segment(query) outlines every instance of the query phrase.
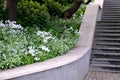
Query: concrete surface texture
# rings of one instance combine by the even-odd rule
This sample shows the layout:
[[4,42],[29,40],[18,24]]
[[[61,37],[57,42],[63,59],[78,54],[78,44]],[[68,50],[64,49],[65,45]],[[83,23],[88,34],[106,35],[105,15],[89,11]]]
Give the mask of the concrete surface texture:
[[115,73],[101,72],[89,72],[85,78],[82,80],[120,80],[120,74],[119,73]]

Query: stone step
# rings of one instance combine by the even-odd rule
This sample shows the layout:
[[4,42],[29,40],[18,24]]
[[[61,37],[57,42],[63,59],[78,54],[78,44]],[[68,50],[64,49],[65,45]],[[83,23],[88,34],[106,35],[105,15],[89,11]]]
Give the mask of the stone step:
[[114,51],[120,51],[120,48],[116,48],[112,47],[113,48],[109,47],[92,47],[93,50],[101,50]]
[[105,15],[107,16],[102,16],[102,18],[115,18],[119,19],[120,17],[120,16],[116,16],[112,15],[113,16],[109,15],[111,16],[107,15],[109,16]]
[[92,58],[92,60],[97,61],[118,61],[116,62],[120,61],[120,59],[116,59],[104,58]]
[[104,55],[102,56],[107,55],[111,55],[116,56],[116,55],[120,56],[120,53],[109,53],[105,52],[107,53],[101,52],[94,52],[93,50],[92,55]]
[[110,12],[111,10],[111,14],[113,12],[119,12],[120,9],[116,8],[105,8],[104,7],[103,12]]
[[108,10],[106,11],[113,10],[120,10],[119,8],[120,8],[120,7],[104,7],[103,10],[103,11]]
[[119,15],[120,12],[117,10],[105,10],[107,11],[103,11],[102,13],[107,15],[108,14]]
[[120,20],[120,17],[115,18],[117,17],[111,17],[105,16],[107,17],[101,17],[101,20],[108,20],[109,21],[114,20],[115,21]]
[[95,34],[95,36],[105,36],[116,37],[120,37],[120,34],[111,34],[105,33],[107,34],[103,33],[100,33],[102,34]]
[[120,40],[95,40],[94,38],[94,42],[97,43],[120,43]]
[[103,10],[110,10],[108,9],[120,10],[120,7],[104,7]]
[[95,34],[94,38],[120,38],[120,36],[96,36]]
[[93,40],[98,41],[105,41],[103,40],[107,41],[111,41],[109,40],[114,41],[120,41],[120,38],[96,38]]
[[102,49],[104,50],[98,49],[92,49],[93,52],[97,52],[106,53],[120,53],[120,51],[118,50],[110,50]]
[[104,17],[101,17],[101,20],[105,20],[112,21],[112,20],[116,21],[120,20],[120,17],[113,17],[108,16]]
[[[106,54],[99,54],[101,53],[97,54],[96,53],[95,51],[91,56],[93,58],[102,58],[115,59],[120,59],[120,53],[111,54],[107,53],[109,54],[104,53]],[[99,61],[99,60],[98,59],[98,61]]]
[[95,45],[94,43],[93,47],[98,47],[111,48],[120,48],[120,45]]
[[112,16],[114,17],[108,16],[104,17],[101,17],[101,20],[107,20],[112,21],[112,20],[116,21],[120,20],[120,17],[116,17]]
[[120,26],[120,20],[119,22],[113,21],[108,22],[110,21],[97,21],[97,24],[95,25],[100,26],[110,26],[108,27],[113,26],[113,27],[116,26]]
[[102,67],[109,68],[120,68],[120,65],[116,65],[108,64],[99,64],[95,63],[97,64],[90,64],[90,66]]
[[113,43],[109,42],[95,42],[97,43],[93,43],[93,45],[97,45],[108,46],[120,46],[120,43],[116,43],[112,42]]
[[115,13],[119,13],[120,11],[119,12],[120,9],[116,9],[111,8],[107,9],[103,9],[103,11],[101,12],[106,13],[104,12],[108,13],[107,12]]
[[102,29],[104,30],[98,29],[94,32],[99,33],[120,33],[120,30],[106,30]]
[[102,18],[104,16],[120,16],[120,14],[102,14]]
[[112,2],[114,1],[111,1],[107,2],[109,1],[104,1],[104,5],[102,6],[108,6],[115,5],[119,5],[119,3],[120,1],[116,1]]
[[120,1],[113,2],[111,1],[107,2],[109,1],[104,1],[104,5],[102,6],[111,6],[115,5],[113,6],[118,5],[119,7],[119,3]]
[[120,7],[120,5],[119,4],[120,2],[117,4],[115,3],[109,4],[111,3],[107,4],[109,3],[103,5],[103,8],[108,7]]
[[120,61],[112,61],[114,60],[110,61],[100,61],[98,60],[94,61],[95,60],[91,61],[91,64],[97,64],[95,63],[100,64],[105,64],[112,65],[110,64],[115,65],[120,65]]
[[93,66],[89,68],[89,71],[94,71],[105,72],[109,72],[112,73],[110,72],[115,73],[119,73],[120,72],[120,68],[107,68],[95,67],[93,67]]
[[119,0],[113,0],[115,1],[109,0],[104,0],[104,4],[111,4],[116,3],[116,5],[119,1],[120,2]]
[[120,30],[120,26],[97,26],[96,28],[97,32],[99,30],[115,30],[113,31],[117,30]]
[[[95,34],[120,34],[120,32],[111,32],[99,31],[95,31]],[[102,29],[97,29],[100,30]],[[106,28],[106,30],[107,30],[107,29]]]
[[106,15],[110,14],[115,15],[119,15],[120,12],[116,11],[111,11],[113,12],[109,11],[103,11],[103,14]]
[[101,18],[102,21],[112,21],[110,22],[114,21],[119,22],[120,20],[120,18]]

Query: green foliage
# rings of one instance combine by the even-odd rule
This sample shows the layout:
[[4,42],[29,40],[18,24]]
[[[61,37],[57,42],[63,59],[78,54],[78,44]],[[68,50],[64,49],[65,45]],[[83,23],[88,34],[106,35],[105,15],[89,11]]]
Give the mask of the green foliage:
[[[37,62],[43,61],[61,55],[65,53],[75,46],[78,39],[79,35],[78,31],[80,26],[80,22],[84,13],[85,9],[85,6],[83,6],[75,13],[71,19],[66,19],[66,20],[55,18],[56,15],[60,15],[62,10],[64,9],[60,3],[61,3],[64,5],[72,2],[72,0],[41,0],[39,1],[43,3],[41,5],[40,3],[30,0],[19,0],[17,7],[18,9],[18,20],[16,21],[26,27],[24,28],[14,22],[7,21],[6,25],[1,22],[0,23],[0,70],[5,69],[12,68],[24,65],[31,64]],[[66,1],[64,4],[62,2],[62,1]],[[50,14],[51,15],[53,16],[51,18]],[[35,26],[36,27],[31,27],[31,26]],[[41,29],[43,30],[45,31],[41,31]],[[54,2],[57,1],[59,2]]]
[[37,26],[42,27],[46,26],[46,25],[49,20],[50,16],[48,12],[47,11],[47,7],[44,5],[40,5],[40,3],[32,1],[20,1],[22,2],[18,2],[17,9],[18,7],[18,18],[17,22],[24,26]]
[[47,2],[47,7],[50,15],[53,16],[60,16],[62,13],[62,5],[60,3],[56,2],[52,3],[53,2],[49,2],[48,4]]
[[70,19],[65,20],[61,19],[54,18],[54,21],[53,19],[50,23],[49,21],[49,26],[45,29],[48,29],[46,31],[51,29],[54,31],[51,31],[53,35],[56,35],[57,37],[61,37],[61,34],[64,34],[64,31],[67,29],[71,29],[72,27],[71,33],[74,32],[74,31],[79,29],[79,22],[81,21],[77,22],[76,20]]
[[3,20],[4,13],[3,8],[3,0],[0,0],[0,20]]
[[[30,64],[36,62],[42,61],[58,56],[63,54],[75,46],[76,43],[78,38],[78,34],[75,29],[75,31],[73,31],[72,27],[74,27],[75,26],[71,26],[71,28],[66,28],[63,32],[65,34],[61,34],[61,37],[56,37],[56,35],[53,35],[52,32],[53,31],[51,28],[51,30],[47,32],[45,31],[41,31],[39,27],[28,27],[24,28],[19,25],[17,25],[13,22],[7,21],[7,23],[6,24],[0,23],[0,69],[5,69],[17,67],[23,65]],[[57,35],[57,30],[56,33]],[[58,26],[59,28],[59,25]]]
[[71,4],[72,4],[74,0],[54,0],[64,5]]

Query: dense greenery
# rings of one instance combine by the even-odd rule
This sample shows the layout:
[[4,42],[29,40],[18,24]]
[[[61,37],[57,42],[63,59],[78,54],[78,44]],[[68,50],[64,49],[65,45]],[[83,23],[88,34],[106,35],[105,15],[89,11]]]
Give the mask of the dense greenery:
[[22,2],[18,2],[18,7],[17,5],[18,11],[18,20],[17,20],[19,24],[21,24],[23,26],[36,26],[43,27],[44,25],[44,28],[49,20],[50,16],[51,15],[49,15],[47,7],[44,5],[40,5],[40,3],[31,1],[20,1]]
[[[85,10],[85,6],[83,4],[82,6],[73,16],[71,19],[67,19],[63,20],[64,19],[59,19],[59,16],[64,9],[68,8],[69,5],[70,7],[69,1],[73,1],[71,0],[65,0],[63,1],[68,1],[64,4],[60,4],[62,3],[61,0],[54,0],[56,1],[48,0],[41,0],[41,3],[35,1],[29,0],[17,0],[19,1],[17,6],[18,10],[18,16],[17,23],[22,24],[20,25],[16,24],[16,22],[6,21],[4,24],[3,21],[0,21],[0,69],[7,69],[16,67],[24,65],[42,61],[61,55],[68,51],[76,45],[79,35],[79,34],[78,30],[80,25],[81,19]],[[2,19],[3,15],[2,8],[1,6],[0,19],[4,20]],[[67,4],[67,6],[64,5]]]
[[3,0],[0,0],[0,20],[3,20],[4,15],[3,6]]
[[[78,31],[75,29],[74,31],[74,26],[76,26],[76,23],[75,23],[68,28],[65,28],[64,29],[62,33],[58,31],[54,31],[54,29],[50,29],[48,32],[44,31],[41,31],[39,27],[28,27],[24,28],[19,25],[15,24],[14,22],[6,21],[6,24],[0,23],[0,58],[0,69],[4,69],[11,68],[23,65],[29,64],[40,61],[43,61],[47,59],[52,58],[56,56],[61,55],[75,46],[76,43],[78,38]],[[64,23],[64,24],[69,21],[64,21],[60,20],[57,25],[59,28],[60,23]],[[66,25],[68,25],[67,23]],[[63,26],[65,27],[65,25]],[[58,36],[59,35],[61,36]]]

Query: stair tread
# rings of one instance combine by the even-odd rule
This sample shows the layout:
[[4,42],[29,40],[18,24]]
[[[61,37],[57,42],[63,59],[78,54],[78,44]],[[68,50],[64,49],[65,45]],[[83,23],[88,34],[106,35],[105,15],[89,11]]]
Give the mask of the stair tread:
[[111,41],[115,40],[116,41],[120,41],[120,38],[94,38],[94,40],[100,40],[98,41],[103,40],[101,41],[106,40],[110,41],[111,39]]
[[92,58],[92,60],[96,60],[103,61],[120,61],[120,59],[116,59],[104,58]]
[[106,55],[120,55],[120,53],[111,53],[99,52],[92,52],[92,55],[96,54],[97,56],[97,54]]
[[120,48],[116,48],[112,47],[114,48],[108,47],[103,47],[105,46],[101,47],[94,47],[91,49],[99,49],[103,50],[101,49],[112,50],[120,50]]
[[99,64],[95,63],[97,64],[90,64],[90,66],[94,66],[105,67],[114,67],[117,68],[115,67],[120,68],[120,65],[116,65],[108,64]]
[[106,33],[107,34],[102,33],[100,34],[95,34],[95,36],[120,36],[120,34],[116,34],[118,33],[114,34],[110,34]]
[[96,30],[96,32],[117,32],[115,33],[120,32],[120,30]]
[[95,71],[108,72],[120,72],[119,68],[115,69],[109,69],[97,67],[93,67],[93,66],[89,68],[89,71]]
[[94,61],[95,60],[91,61],[91,64],[97,64],[95,63],[100,64],[114,65],[120,65],[120,61],[96,61],[98,60]]
[[103,43],[99,42],[101,43],[98,42],[97,43],[93,43],[93,45],[104,45],[102,46],[107,45],[109,45],[114,46],[112,45],[116,46],[114,45],[120,45],[120,43],[114,43],[106,42],[108,43],[101,42]]

